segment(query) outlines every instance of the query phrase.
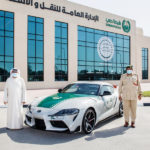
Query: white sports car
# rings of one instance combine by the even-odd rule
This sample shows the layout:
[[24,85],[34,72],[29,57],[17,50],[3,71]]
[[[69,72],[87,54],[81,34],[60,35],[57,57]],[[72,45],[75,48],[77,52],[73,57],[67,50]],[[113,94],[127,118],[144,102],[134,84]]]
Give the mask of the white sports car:
[[28,109],[26,113],[26,117],[25,122],[28,126],[39,129],[47,130],[52,131],[68,131],[72,132],[83,131],[87,134],[91,133],[97,123],[105,119],[115,115],[122,116],[123,114],[123,110],[122,103],[118,99],[118,90],[112,85],[108,83],[98,82],[77,82],[70,84],[63,89],[59,89],[57,94],[47,97],[41,97],[32,102],[28,107]]

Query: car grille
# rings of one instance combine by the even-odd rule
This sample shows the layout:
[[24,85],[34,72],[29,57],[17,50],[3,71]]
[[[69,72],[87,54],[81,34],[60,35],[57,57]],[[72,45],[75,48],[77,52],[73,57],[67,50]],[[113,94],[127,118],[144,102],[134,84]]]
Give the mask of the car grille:
[[31,122],[31,117],[30,117],[26,115],[27,120],[30,122]]
[[60,128],[68,128],[66,124],[62,121],[50,121],[50,122],[53,127]]
[[47,129],[46,128],[44,120],[39,119],[35,119],[35,128],[43,130]]

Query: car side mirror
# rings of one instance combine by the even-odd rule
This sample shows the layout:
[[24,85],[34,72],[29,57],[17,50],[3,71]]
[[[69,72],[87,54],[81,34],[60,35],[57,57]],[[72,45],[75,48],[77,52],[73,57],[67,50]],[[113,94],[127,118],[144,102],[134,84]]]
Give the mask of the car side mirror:
[[61,93],[62,91],[62,89],[58,89],[58,93]]

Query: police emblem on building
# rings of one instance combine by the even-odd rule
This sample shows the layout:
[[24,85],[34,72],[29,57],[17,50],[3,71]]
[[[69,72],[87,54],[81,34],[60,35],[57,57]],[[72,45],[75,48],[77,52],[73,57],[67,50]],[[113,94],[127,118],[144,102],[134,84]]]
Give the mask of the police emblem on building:
[[111,39],[107,37],[102,37],[98,42],[97,47],[97,51],[100,58],[105,61],[110,61],[112,58],[114,54],[114,45]]
[[129,33],[131,29],[131,25],[129,21],[123,20],[122,25],[123,31],[127,33]]

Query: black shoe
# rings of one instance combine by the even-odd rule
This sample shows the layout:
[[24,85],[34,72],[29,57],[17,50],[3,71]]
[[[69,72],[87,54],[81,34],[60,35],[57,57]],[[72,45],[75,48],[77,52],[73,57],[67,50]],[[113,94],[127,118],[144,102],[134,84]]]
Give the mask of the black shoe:
[[124,127],[128,127],[129,125],[129,123],[127,122],[125,122]]
[[135,123],[133,121],[131,124],[132,129],[133,128],[135,128]]

